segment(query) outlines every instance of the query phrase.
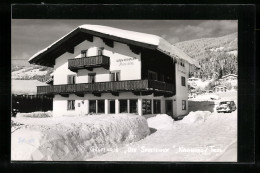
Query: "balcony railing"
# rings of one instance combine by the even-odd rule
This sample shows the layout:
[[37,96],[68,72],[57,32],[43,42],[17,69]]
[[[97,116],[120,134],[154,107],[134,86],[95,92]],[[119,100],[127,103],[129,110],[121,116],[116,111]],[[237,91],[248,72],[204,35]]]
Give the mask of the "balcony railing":
[[87,57],[79,58],[69,59],[68,62],[68,68],[73,71],[77,71],[77,70],[86,68],[87,69],[91,70],[96,67],[100,67],[109,68],[110,60],[110,58],[106,56],[102,55],[98,55],[98,56]]
[[91,83],[73,84],[56,85],[46,86],[38,86],[37,89],[37,94],[63,94],[84,93],[91,93],[95,92],[100,93],[112,92],[133,91],[152,91],[163,92],[171,94],[175,94],[175,88],[173,84],[158,81],[146,80],[130,80],[126,81],[104,82]]

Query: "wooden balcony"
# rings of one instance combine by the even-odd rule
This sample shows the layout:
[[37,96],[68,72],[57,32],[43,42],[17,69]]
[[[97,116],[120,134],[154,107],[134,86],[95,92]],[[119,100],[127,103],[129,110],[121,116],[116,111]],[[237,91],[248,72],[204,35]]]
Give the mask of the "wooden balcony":
[[126,81],[106,82],[89,83],[75,84],[54,85],[48,86],[38,86],[37,89],[37,94],[42,94],[53,95],[57,94],[64,95],[72,94],[81,95],[88,93],[98,94],[101,95],[101,93],[111,93],[114,95],[118,95],[119,92],[125,92],[130,91],[137,95],[148,95],[153,93],[157,96],[171,96],[175,95],[175,88],[174,84],[171,84],[159,81],[143,80],[130,80]]
[[110,64],[110,58],[106,56],[102,55],[98,55],[98,56],[87,57],[79,58],[69,59],[68,62],[68,67],[70,70],[75,72],[80,69],[86,69],[91,71],[94,69],[92,68],[102,67],[106,69],[108,69]]

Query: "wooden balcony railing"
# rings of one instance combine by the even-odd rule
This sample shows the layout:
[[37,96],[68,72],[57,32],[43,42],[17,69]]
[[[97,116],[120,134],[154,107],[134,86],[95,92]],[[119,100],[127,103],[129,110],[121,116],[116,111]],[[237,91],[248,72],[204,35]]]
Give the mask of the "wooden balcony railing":
[[37,94],[62,94],[83,93],[91,93],[96,92],[100,93],[111,92],[132,91],[153,91],[164,92],[168,93],[173,94],[175,93],[175,89],[174,84],[171,84],[159,81],[143,80],[130,80],[126,81],[104,82],[91,83],[73,84],[56,85],[46,86],[38,86],[37,89]]
[[85,69],[91,70],[96,67],[100,67],[109,68],[110,60],[110,58],[106,56],[102,55],[98,55],[98,56],[87,57],[79,58],[69,59],[68,62],[68,68],[73,71],[78,71],[76,70],[87,68]]

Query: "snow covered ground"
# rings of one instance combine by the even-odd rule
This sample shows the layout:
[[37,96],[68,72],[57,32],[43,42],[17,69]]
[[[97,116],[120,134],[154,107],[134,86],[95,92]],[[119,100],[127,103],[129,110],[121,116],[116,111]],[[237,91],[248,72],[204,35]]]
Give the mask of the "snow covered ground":
[[[21,128],[12,133],[12,160],[73,160],[96,161],[157,161],[212,162],[237,162],[237,111],[230,113],[218,113],[211,107],[217,105],[220,100],[234,100],[237,105],[237,93],[235,90],[217,94],[218,100],[209,100],[208,96],[198,99],[193,99],[192,102],[196,103],[191,112],[181,120],[175,121],[169,116],[165,114],[151,115],[144,117],[133,115],[123,116],[125,115],[96,115],[85,117],[27,118],[23,117],[15,118],[15,123]],[[138,119],[128,122],[132,117],[136,117]],[[94,147],[93,151],[86,145]],[[40,149],[34,149],[40,146],[45,146]]]
[[[116,152],[111,152],[89,159],[92,161],[173,161],[196,162],[198,161],[203,162],[237,162],[237,111],[230,113],[219,113],[207,111],[199,111],[200,107],[197,107],[198,110],[189,113],[183,120],[177,121],[173,121],[168,115],[162,114],[147,119],[152,134],[140,141],[130,144],[118,149]],[[221,98],[220,100],[230,99],[237,100],[236,91],[229,92],[218,94]]]
[[145,118],[137,115],[125,114],[118,115],[98,115],[75,117],[62,117],[40,118],[25,118],[27,117],[12,118],[12,126],[16,127],[12,129],[11,142],[11,160],[41,160],[45,161],[50,160],[60,161],[64,160],[71,161],[79,161],[86,160],[94,156],[102,154],[115,149],[119,146],[134,142],[144,138],[150,133],[147,122]]

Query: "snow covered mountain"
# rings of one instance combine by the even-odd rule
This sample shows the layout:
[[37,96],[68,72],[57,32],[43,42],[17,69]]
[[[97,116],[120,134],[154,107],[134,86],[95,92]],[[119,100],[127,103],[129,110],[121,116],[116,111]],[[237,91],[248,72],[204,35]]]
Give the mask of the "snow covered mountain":
[[37,80],[43,82],[47,81],[50,77],[50,75],[53,71],[53,69],[52,68],[35,65],[26,66],[12,65],[11,69],[12,71],[12,80],[18,79],[21,80]]
[[225,36],[214,38],[204,38],[192,40],[176,43],[175,46],[179,48],[189,55],[191,57],[197,60],[200,60],[205,58],[209,56],[210,53],[220,53],[218,54],[224,53],[237,56],[237,33],[233,33]]

